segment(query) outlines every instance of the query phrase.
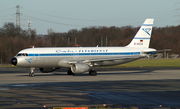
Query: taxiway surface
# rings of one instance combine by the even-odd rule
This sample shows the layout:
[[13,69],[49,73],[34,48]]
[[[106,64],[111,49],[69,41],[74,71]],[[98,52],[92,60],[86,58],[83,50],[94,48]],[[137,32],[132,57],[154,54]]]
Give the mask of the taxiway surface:
[[134,106],[140,108],[156,108],[160,106],[165,107],[180,107],[180,68],[101,68],[97,69],[99,75],[95,76],[90,76],[87,74],[82,74],[71,76],[66,74],[66,69],[61,69],[51,73],[41,73],[37,70],[35,70],[35,77],[28,77],[29,69],[13,68],[0,68],[0,108],[8,109],[11,108],[17,108],[22,109],[27,108],[35,108],[39,109],[46,105],[47,108],[60,107],[73,107],[86,106],[90,107],[101,106],[104,104],[111,107],[129,107]]

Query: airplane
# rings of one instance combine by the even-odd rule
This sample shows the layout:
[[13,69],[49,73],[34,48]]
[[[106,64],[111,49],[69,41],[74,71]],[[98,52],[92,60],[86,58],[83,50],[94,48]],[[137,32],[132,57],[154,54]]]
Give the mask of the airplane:
[[12,65],[20,67],[23,67],[30,68],[30,71],[29,76],[32,77],[34,76],[34,69],[37,68],[43,73],[48,73],[60,68],[68,68],[67,74],[70,75],[78,74],[82,73],[89,72],[89,75],[93,76],[97,76],[97,72],[95,68],[98,66],[110,66],[117,65],[133,61],[139,59],[143,57],[147,57],[151,54],[152,54],[156,53],[156,49],[150,48],[149,47],[152,30],[154,19],[146,19],[132,40],[127,46],[121,47],[68,47],[44,47],[36,48],[36,47],[24,49],[17,53],[17,55],[12,58],[11,61]]

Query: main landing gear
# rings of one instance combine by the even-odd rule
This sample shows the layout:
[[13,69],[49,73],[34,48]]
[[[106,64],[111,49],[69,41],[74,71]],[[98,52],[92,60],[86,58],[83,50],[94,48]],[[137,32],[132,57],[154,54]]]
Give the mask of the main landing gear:
[[[97,74],[98,73],[94,70],[90,70],[92,71],[89,71],[89,75],[92,76],[96,76]],[[76,74],[72,72],[70,68],[67,72],[68,75],[74,75]]]
[[92,76],[96,76],[97,74],[96,69],[95,71],[95,67],[91,67],[93,68],[89,71],[89,75]]
[[31,66],[29,76],[32,77],[34,77],[34,69],[36,68],[32,67]]
[[96,74],[98,73],[94,70],[90,70],[92,71],[89,71],[89,75],[94,76],[98,75]]

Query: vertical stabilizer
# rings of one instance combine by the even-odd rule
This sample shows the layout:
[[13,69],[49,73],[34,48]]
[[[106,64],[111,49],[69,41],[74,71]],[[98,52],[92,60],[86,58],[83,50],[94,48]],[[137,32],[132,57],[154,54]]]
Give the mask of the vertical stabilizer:
[[152,28],[154,20],[155,19],[146,19],[145,21],[137,33],[133,39],[130,43],[130,44],[126,46],[128,47],[135,47],[138,48],[136,47],[145,48],[149,48],[150,38],[151,38]]

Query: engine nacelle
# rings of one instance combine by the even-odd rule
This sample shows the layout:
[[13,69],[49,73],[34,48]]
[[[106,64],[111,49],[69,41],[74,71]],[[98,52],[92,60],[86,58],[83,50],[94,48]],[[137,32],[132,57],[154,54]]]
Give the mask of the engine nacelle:
[[71,71],[74,73],[82,73],[86,72],[90,70],[90,66],[86,64],[80,63],[76,63],[78,64],[72,64],[71,67]]
[[57,69],[51,68],[39,68],[39,70],[43,73],[47,73],[55,71]]

